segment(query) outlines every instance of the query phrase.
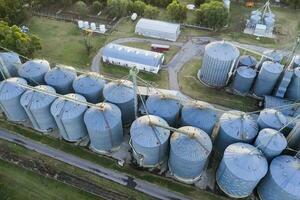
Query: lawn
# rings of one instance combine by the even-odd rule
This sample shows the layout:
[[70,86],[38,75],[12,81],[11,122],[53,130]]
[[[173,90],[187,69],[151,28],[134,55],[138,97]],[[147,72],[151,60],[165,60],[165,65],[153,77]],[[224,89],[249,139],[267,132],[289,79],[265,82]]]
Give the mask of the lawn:
[[0,160],[0,200],[8,200],[12,199],[17,200],[30,200],[34,199],[53,200],[93,200],[100,199],[95,196],[59,182],[53,180],[37,174],[33,172],[25,170],[15,165],[8,163],[4,161]]
[[35,34],[41,39],[42,49],[35,54],[35,58],[43,58],[48,60],[52,63],[59,63],[73,66],[79,68],[89,68],[93,57],[99,48],[101,48],[105,42],[106,37],[102,35],[94,35],[90,37],[90,41],[93,47],[90,54],[87,53],[85,45],[85,34],[81,32],[75,24],[47,19],[46,18],[32,17],[27,23],[30,29],[30,32]]
[[182,69],[179,74],[179,83],[181,90],[184,94],[188,95],[196,99],[209,102],[215,104],[227,107],[244,111],[250,111],[257,110],[257,101],[251,98],[247,97],[243,97],[227,93],[223,90],[219,90],[207,87],[200,83],[197,77],[197,73],[201,64],[201,60],[196,59],[187,63]]

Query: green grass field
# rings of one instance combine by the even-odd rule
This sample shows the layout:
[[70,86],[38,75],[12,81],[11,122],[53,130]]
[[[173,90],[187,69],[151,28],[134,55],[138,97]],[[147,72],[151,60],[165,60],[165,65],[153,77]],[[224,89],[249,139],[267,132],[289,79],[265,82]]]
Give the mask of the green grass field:
[[201,60],[196,59],[187,63],[182,69],[179,74],[179,84],[182,92],[196,99],[220,105],[234,109],[237,109],[245,111],[250,111],[257,110],[257,105],[256,107],[257,102],[253,99],[248,97],[243,97],[226,93],[224,90],[219,90],[207,87],[200,83],[197,77],[197,73],[201,64]]
[[8,163],[4,161],[0,160],[0,200],[31,200],[35,199],[52,200],[95,200],[100,198],[79,190],[70,186],[64,184],[45,177],[23,169],[15,165]]

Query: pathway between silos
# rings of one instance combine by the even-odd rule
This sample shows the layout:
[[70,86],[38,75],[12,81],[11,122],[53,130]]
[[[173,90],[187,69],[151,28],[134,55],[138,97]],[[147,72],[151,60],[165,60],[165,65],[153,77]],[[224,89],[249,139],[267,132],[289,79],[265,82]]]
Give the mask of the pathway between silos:
[[41,154],[45,155],[63,162],[79,168],[97,175],[120,184],[144,193],[150,196],[161,199],[166,200],[184,200],[188,198],[173,192],[150,183],[148,183],[139,179],[133,178],[125,174],[119,173],[88,161],[72,155],[42,144],[36,142],[32,140],[17,134],[13,134],[2,130],[0,130],[0,138],[17,144],[26,148],[37,152]]

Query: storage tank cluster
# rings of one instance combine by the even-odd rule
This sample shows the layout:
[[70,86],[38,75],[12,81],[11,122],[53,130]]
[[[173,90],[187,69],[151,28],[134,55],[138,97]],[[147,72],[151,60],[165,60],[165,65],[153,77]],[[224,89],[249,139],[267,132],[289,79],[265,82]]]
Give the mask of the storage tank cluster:
[[255,29],[256,25],[259,24],[265,25],[268,32],[272,32],[274,28],[275,24],[275,15],[271,12],[262,13],[261,11],[257,10],[253,11],[252,10],[249,22],[247,25],[247,27],[251,29]]

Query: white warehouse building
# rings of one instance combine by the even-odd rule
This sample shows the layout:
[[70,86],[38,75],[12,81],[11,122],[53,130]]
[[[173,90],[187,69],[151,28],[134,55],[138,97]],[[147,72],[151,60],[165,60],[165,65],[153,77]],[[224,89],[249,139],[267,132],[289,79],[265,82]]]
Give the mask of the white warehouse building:
[[135,29],[135,33],[139,35],[143,35],[143,36],[161,39],[172,41],[176,41],[180,34],[180,24],[177,24],[160,21],[156,20],[153,20],[142,18],[137,22]]
[[141,49],[134,48],[121,45],[117,44],[110,43],[103,48],[102,53],[102,58],[103,62],[121,66],[131,68],[135,67],[140,70],[150,72],[155,74],[159,72],[164,61],[164,55],[161,53],[154,52]]

